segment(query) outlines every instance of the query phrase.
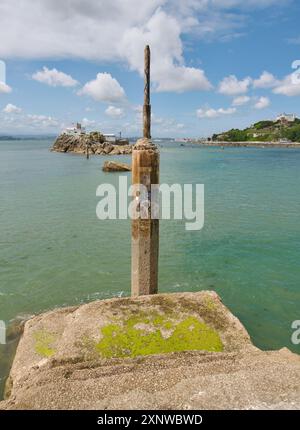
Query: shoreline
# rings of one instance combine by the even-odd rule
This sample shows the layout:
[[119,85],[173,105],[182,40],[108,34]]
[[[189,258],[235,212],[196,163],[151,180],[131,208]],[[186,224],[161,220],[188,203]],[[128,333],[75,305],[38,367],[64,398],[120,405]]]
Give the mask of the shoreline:
[[204,146],[221,147],[246,147],[269,148],[300,148],[300,143],[293,143],[261,142],[257,141],[247,142],[231,142],[225,141],[211,142],[207,141],[203,142],[196,141],[194,142],[185,142],[188,143],[192,143],[196,145]]

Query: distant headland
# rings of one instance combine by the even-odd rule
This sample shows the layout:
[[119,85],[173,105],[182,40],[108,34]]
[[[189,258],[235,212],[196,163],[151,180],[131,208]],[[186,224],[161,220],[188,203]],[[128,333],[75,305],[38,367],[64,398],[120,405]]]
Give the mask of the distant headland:
[[281,114],[274,120],[268,120],[260,121],[243,130],[234,129],[218,134],[214,134],[211,139],[212,142],[228,142],[235,143],[239,142],[260,143],[282,144],[286,145],[291,144],[299,144],[300,140],[300,119],[292,114]]
[[214,146],[247,147],[270,147],[300,148],[300,119],[293,114],[286,114],[284,113],[279,115],[273,120],[262,120],[242,130],[238,129],[232,129],[228,131],[217,134],[213,134],[210,138],[190,138],[176,139],[174,140],[189,143],[201,144],[205,146]]

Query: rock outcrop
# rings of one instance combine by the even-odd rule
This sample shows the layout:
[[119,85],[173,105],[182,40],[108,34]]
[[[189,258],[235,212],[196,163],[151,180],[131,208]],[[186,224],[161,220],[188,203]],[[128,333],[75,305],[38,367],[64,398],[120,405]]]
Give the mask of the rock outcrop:
[[56,140],[51,150],[55,152],[64,152],[62,153],[71,152],[81,154],[86,154],[88,149],[90,154],[103,155],[126,155],[132,153],[132,145],[130,145],[128,141],[119,141],[116,145],[109,142],[105,142],[103,136],[99,133],[90,133],[88,134],[74,135],[61,134]]
[[105,172],[118,172],[131,171],[131,166],[125,163],[115,162],[117,161],[105,161],[103,166],[102,169]]
[[264,352],[254,347],[246,330],[222,303],[218,295],[213,292],[166,294],[98,301],[77,307],[58,309],[38,316],[26,322],[23,335],[20,341],[7,385],[11,396],[0,404],[0,409],[230,409],[300,409],[300,357],[285,349],[272,352]]

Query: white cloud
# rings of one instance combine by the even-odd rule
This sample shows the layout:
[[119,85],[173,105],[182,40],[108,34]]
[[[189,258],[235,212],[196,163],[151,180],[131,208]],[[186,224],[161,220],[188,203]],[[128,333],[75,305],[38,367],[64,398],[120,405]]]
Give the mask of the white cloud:
[[81,122],[81,124],[85,127],[91,127],[96,125],[96,121],[94,120],[90,120],[87,118],[83,118]]
[[241,106],[246,104],[252,99],[248,96],[239,96],[235,98],[234,99],[232,103],[233,106]]
[[162,91],[175,92],[180,93],[188,91],[204,91],[208,90],[212,88],[212,86],[206,77],[204,71],[196,68],[179,66],[171,66],[169,72],[167,73],[158,80],[158,83],[155,89],[156,92],[164,92]]
[[14,105],[9,103],[10,104],[7,104],[3,110],[3,112],[8,114],[13,113],[21,113],[22,109]]
[[201,119],[204,118],[210,119],[215,118],[217,118],[224,115],[231,115],[235,113],[236,112],[236,108],[230,108],[226,109],[222,108],[217,109],[209,108],[200,108],[202,109],[198,109],[196,112],[197,117]]
[[[152,60],[152,78],[158,91],[173,91],[180,92],[194,90],[206,90],[211,87],[203,70],[193,67],[185,67],[183,53],[182,33],[186,31],[186,17],[175,10],[173,14],[169,10],[170,1],[164,0],[115,0],[89,1],[88,5],[76,0],[60,3],[56,0],[35,1],[35,8],[28,8],[27,0],[4,0],[3,13],[6,18],[0,26],[0,40],[7,40],[0,47],[0,56],[7,58],[80,58],[99,61],[125,61],[131,69],[143,74],[143,50],[146,43],[150,44],[153,55]],[[193,20],[193,10],[190,8],[191,19]]]
[[105,110],[105,114],[113,118],[122,118],[124,115],[124,110],[121,108],[119,108],[111,105]]
[[96,101],[111,102],[109,103],[119,102],[125,99],[125,92],[117,80],[108,73],[98,73],[96,79],[91,81],[87,82],[82,89],[78,91],[78,95],[86,95],[92,97]]
[[32,75],[32,79],[36,80],[37,81],[48,85],[54,87],[60,86],[65,87],[73,87],[75,86],[79,83],[69,75],[54,68],[50,70],[46,67],[43,67],[43,70],[38,71]]
[[146,24],[139,27],[134,27],[125,31],[123,36],[120,41],[120,51],[126,54],[126,59],[131,69],[136,70],[143,76],[143,53],[145,44],[150,44],[151,50],[151,77],[154,82],[154,90],[158,92],[169,91],[180,93],[186,91],[197,91],[209,90],[212,86],[205,75],[204,71],[198,68],[184,66],[183,51],[183,45],[180,37],[182,29],[180,23],[175,17],[171,16],[159,9],[151,17]]
[[12,91],[11,87],[10,87],[6,84],[4,82],[0,81],[0,93],[10,93]]
[[253,87],[256,88],[270,88],[275,87],[278,83],[278,82],[274,75],[266,71],[264,71],[259,78],[253,81]]
[[56,119],[50,116],[41,115],[33,114],[28,114],[27,116],[26,114],[27,124],[34,128],[41,129],[45,129],[59,126],[59,121]]
[[300,78],[295,74],[291,74],[287,76],[283,79],[284,80],[279,81],[277,85],[273,90],[274,93],[291,97],[296,96],[300,96]]
[[149,43],[153,52],[152,65],[152,80],[157,91],[173,91],[180,92],[194,90],[200,91],[210,89],[210,84],[202,68],[187,67],[184,58],[183,34],[190,33],[196,38],[203,38],[207,40],[214,38],[225,41],[243,34],[242,30],[247,24],[247,15],[251,8],[260,8],[274,5],[279,6],[286,4],[288,0],[267,0],[192,0],[91,0],[84,2],[77,0],[62,1],[58,0],[34,0],[34,7],[28,7],[28,0],[1,0],[0,17],[6,17],[1,20],[0,31],[0,40],[6,40],[0,46],[0,57],[11,58],[42,59],[40,58],[62,59],[71,58],[98,61],[122,61],[132,70],[142,73],[143,65],[143,49],[145,44]]
[[58,0],[34,0],[34,7],[28,7],[28,0],[1,0],[1,16],[6,18],[1,20],[0,33],[0,40],[6,40],[6,43],[0,45],[0,57],[7,58],[17,57],[22,58],[82,58],[90,60],[105,60],[120,59],[120,53],[118,47],[120,39],[126,30],[135,26],[141,25],[147,21],[159,6],[164,4],[165,0],[114,0],[91,0],[84,2],[77,0],[70,0],[62,2]]
[[37,114],[27,114],[19,111],[17,115],[12,115],[9,107],[8,111],[4,111],[0,112],[0,127],[4,132],[15,133],[57,133],[60,127],[60,123],[57,119],[50,116]]
[[[126,55],[126,53],[121,54],[118,45],[125,32],[133,28],[139,29],[146,25],[155,12],[159,8],[169,16],[176,18],[183,32],[196,30],[200,27],[207,33],[218,35],[231,32],[236,21],[245,21],[244,17],[240,15],[238,9],[248,10],[252,7],[266,7],[274,5],[278,7],[287,4],[289,0],[165,0],[91,0],[84,2],[77,0],[70,0],[62,2],[58,0],[34,0],[34,7],[28,8],[28,0],[1,0],[1,16],[5,17],[1,23],[0,30],[0,39],[7,42],[0,45],[0,57],[9,58],[13,57],[32,58],[67,58],[72,57],[99,60],[107,60]],[[164,44],[164,39],[157,39],[157,44]]]
[[267,108],[270,104],[270,101],[268,97],[260,97],[258,101],[257,102],[254,107],[259,110]]
[[236,76],[232,75],[229,75],[231,76],[226,77],[220,82],[218,91],[222,94],[230,96],[235,96],[241,94],[247,93],[252,80],[250,77],[247,77],[242,80],[239,81]]

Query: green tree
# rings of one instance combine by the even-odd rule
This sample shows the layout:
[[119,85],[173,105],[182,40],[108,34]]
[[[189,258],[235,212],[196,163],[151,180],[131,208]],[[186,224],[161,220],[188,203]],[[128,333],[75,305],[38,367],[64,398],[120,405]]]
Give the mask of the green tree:
[[274,123],[273,121],[260,121],[253,125],[253,126],[256,130],[260,130],[266,128],[271,127],[275,124]]
[[300,142],[300,124],[298,124],[294,126],[286,129],[282,131],[282,136],[292,141],[293,142]]
[[225,141],[232,142],[247,141],[248,139],[248,135],[247,131],[243,130],[236,129],[232,129],[226,133],[225,140]]

